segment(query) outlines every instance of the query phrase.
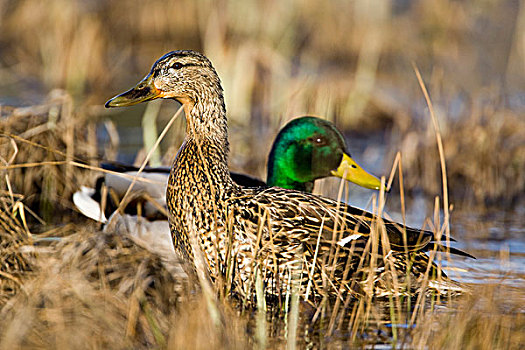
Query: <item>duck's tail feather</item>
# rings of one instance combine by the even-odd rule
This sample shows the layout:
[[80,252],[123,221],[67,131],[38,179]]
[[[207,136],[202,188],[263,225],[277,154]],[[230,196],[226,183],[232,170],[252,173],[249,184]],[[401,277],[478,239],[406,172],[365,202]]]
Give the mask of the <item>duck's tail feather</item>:
[[434,250],[435,249],[441,252],[448,252],[455,255],[476,259],[474,256],[468,253],[456,248],[448,246],[438,245],[440,244],[435,244]]
[[106,223],[107,219],[104,213],[101,209],[100,204],[91,197],[95,191],[94,189],[82,186],[80,191],[75,192],[73,195],[73,201],[77,209],[84,215],[94,220],[102,223]]

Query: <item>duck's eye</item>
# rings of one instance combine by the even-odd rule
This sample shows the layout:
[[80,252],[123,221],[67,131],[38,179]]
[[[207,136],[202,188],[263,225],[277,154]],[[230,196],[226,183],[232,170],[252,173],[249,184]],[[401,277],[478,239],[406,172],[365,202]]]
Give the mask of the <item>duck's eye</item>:
[[316,146],[322,146],[326,145],[326,141],[323,137],[315,136],[311,138],[313,142]]
[[172,68],[175,69],[179,69],[183,67],[182,63],[178,62],[177,62],[173,64]]

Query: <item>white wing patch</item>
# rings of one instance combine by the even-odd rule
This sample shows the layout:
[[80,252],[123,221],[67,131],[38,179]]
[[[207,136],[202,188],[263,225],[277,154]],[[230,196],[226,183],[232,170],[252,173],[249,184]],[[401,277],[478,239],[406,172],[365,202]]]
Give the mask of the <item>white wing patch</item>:
[[362,237],[362,235],[360,234],[352,234],[352,235],[345,237],[336,243],[342,247],[346,246],[350,241],[356,240]]

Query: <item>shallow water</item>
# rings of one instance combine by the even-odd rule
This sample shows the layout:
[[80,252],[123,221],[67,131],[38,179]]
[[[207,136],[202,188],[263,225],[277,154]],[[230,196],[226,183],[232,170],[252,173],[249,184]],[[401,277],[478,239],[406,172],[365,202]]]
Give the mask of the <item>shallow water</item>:
[[458,248],[467,250],[477,257],[476,261],[471,262],[455,259],[454,264],[458,269],[461,280],[467,283],[479,284],[496,283],[525,289],[525,227],[523,223],[523,207],[512,212],[493,212],[489,214],[478,215],[474,213],[458,215],[453,228],[460,234],[463,239],[457,243]]

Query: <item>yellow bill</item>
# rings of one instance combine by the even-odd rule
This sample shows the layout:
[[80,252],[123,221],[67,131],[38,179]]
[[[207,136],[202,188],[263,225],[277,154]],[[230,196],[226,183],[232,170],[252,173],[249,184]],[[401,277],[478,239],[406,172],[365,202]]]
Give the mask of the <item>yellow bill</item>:
[[362,168],[348,155],[344,152],[342,160],[339,166],[336,170],[332,170],[332,175],[345,179],[365,188],[379,190],[381,185],[381,180],[367,172]]

